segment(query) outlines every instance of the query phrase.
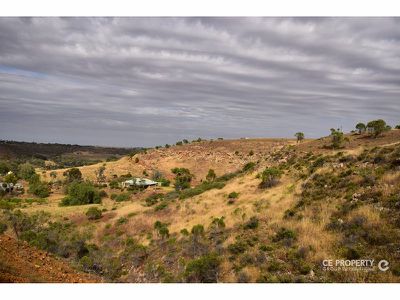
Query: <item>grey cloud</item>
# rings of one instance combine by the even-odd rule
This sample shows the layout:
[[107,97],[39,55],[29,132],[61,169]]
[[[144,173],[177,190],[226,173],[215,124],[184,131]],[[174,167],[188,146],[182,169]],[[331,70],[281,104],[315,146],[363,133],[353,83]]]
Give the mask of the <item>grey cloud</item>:
[[0,137],[10,139],[125,146],[152,145],[171,143],[183,138],[193,139],[199,137],[212,138],[223,136],[229,138],[248,137],[291,137],[297,130],[303,130],[307,136],[316,137],[327,134],[329,128],[342,126],[346,130],[351,130],[355,122],[377,117],[384,118],[392,124],[399,124],[400,18],[144,18],[0,18]]

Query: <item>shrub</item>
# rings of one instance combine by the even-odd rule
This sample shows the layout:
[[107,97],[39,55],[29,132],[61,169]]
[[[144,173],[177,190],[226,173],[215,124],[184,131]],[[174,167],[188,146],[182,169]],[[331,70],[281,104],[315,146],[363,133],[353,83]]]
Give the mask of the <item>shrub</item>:
[[63,173],[63,177],[64,175],[66,177],[66,181],[70,183],[76,181],[81,181],[82,179],[82,175],[81,171],[77,168],[71,168]]
[[214,170],[213,169],[209,169],[208,173],[206,177],[206,180],[209,182],[211,182],[215,180],[216,178],[216,174]]
[[5,176],[4,177],[4,182],[9,183],[11,183],[16,184],[18,179],[15,174],[11,172],[12,173],[10,173]]
[[283,172],[277,168],[271,167],[272,168],[267,168],[262,172],[260,176],[261,178],[261,182],[259,186],[261,188],[267,188],[272,187],[279,183],[279,180],[282,175]]
[[166,179],[167,178],[163,178],[158,182],[160,182],[162,187],[166,187],[170,186],[170,180]]
[[216,254],[212,253],[200,257],[200,258],[189,261],[186,267],[184,275],[187,282],[195,282],[208,283],[217,282],[218,273],[220,262],[219,258]]
[[256,164],[253,162],[249,162],[245,164],[242,169],[242,172],[246,172],[254,169]]
[[161,221],[156,221],[154,224],[154,229],[157,230],[158,233],[161,238],[168,238],[169,236],[169,231],[167,227],[167,224],[165,223],[159,222]]
[[273,237],[273,241],[276,242],[286,239],[295,240],[296,238],[296,234],[294,231],[287,229],[283,227],[276,233],[277,234]]
[[67,188],[67,196],[61,200],[61,206],[79,205],[90,204],[96,204],[101,203],[101,198],[99,193],[90,182],[79,182],[75,181],[70,184]]
[[364,133],[366,129],[366,125],[363,123],[358,123],[355,127],[358,131],[359,135],[360,134]]
[[32,181],[29,185],[29,193],[33,194],[41,198],[45,198],[49,196],[50,192],[50,189],[47,183],[43,182],[42,182],[39,180],[34,180],[36,181]]
[[231,199],[237,199],[239,195],[240,194],[236,192],[232,192],[228,194],[228,198]]
[[112,189],[117,189],[119,188],[119,184],[118,181],[114,180],[109,183],[109,187]]
[[164,198],[164,194],[158,193],[154,193],[150,195],[145,199],[146,205],[147,206],[151,206],[158,203],[159,201],[160,200]]
[[204,182],[193,188],[191,188],[181,191],[179,198],[184,199],[192,197],[201,194],[206,191],[213,189],[222,189],[225,185],[225,183],[221,182],[210,182],[206,181],[208,182]]
[[175,189],[178,191],[185,189],[190,187],[190,183],[193,177],[193,176],[187,168],[175,168],[171,170],[174,175],[175,173]]
[[235,243],[231,244],[228,246],[228,250],[233,254],[235,255],[243,253],[247,250],[247,244],[241,241],[236,241]]
[[244,229],[256,229],[259,225],[259,221],[257,217],[254,216],[250,218],[244,225]]
[[155,211],[159,211],[164,209],[168,207],[168,202],[166,201],[162,201],[161,203],[157,205],[154,209]]
[[7,224],[4,223],[0,223],[0,234],[3,234],[7,229]]
[[298,132],[294,134],[296,135],[295,136],[297,140],[297,143],[301,142],[304,138],[305,136],[303,132]]
[[35,170],[33,166],[29,163],[26,163],[19,165],[18,170],[18,176],[25,180],[29,180],[31,177],[31,176],[35,174]]
[[130,198],[130,194],[128,193],[123,193],[116,195],[116,196],[113,200],[117,201],[115,202],[119,202],[128,201]]
[[102,216],[102,211],[95,207],[90,207],[86,213],[86,217],[87,216],[89,220],[96,220],[101,218]]
[[253,156],[254,155],[254,151],[252,150],[250,150],[248,156]]

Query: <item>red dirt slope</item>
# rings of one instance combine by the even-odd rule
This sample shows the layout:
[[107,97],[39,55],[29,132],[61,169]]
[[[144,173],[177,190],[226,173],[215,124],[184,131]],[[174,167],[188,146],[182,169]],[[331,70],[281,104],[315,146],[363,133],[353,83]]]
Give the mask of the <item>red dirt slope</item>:
[[6,235],[0,235],[0,282],[15,282],[19,283],[34,282],[43,282],[78,283],[88,283],[101,282],[100,278],[88,274],[80,273],[74,270],[65,262],[44,251],[38,250],[30,246],[25,242],[19,242],[13,238]]

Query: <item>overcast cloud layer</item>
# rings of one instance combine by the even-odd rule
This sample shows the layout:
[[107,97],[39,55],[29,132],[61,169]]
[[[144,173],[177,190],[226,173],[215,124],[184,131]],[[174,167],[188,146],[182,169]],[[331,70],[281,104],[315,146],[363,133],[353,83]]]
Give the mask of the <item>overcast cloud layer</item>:
[[0,18],[0,138],[17,140],[124,146],[151,146],[173,142],[185,138],[292,137],[296,131],[303,131],[309,137],[328,135],[329,128],[342,126],[344,130],[351,130],[356,122],[383,117],[391,125],[400,124],[400,18],[138,18]]

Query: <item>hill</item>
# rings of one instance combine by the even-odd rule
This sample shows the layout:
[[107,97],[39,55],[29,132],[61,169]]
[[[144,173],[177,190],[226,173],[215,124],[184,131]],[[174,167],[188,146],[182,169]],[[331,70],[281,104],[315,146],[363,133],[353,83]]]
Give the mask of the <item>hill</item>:
[[[400,234],[400,130],[391,130],[376,138],[367,135],[347,134],[339,148],[331,148],[331,136],[297,143],[293,140],[267,139],[205,141],[167,148],[153,149],[114,161],[105,163],[107,183],[128,173],[142,177],[144,172],[150,177],[159,171],[174,184],[176,175],[171,172],[172,167],[186,167],[195,176],[188,189],[176,191],[171,187],[156,187],[143,190],[131,190],[108,186],[100,188],[104,194],[101,203],[71,206],[59,206],[64,196],[63,169],[57,171],[57,181],[52,182],[48,171],[42,174],[42,179],[50,181],[53,193],[44,201],[32,201],[28,192],[12,201],[14,219],[29,222],[30,228],[22,231],[20,236],[31,244],[54,253],[63,253],[83,271],[96,273],[106,281],[129,282],[400,282],[399,248]],[[325,260],[354,262],[360,260],[375,260],[371,269],[357,268],[348,270],[326,269],[323,264]],[[102,164],[79,167],[85,179],[95,181],[95,172]],[[389,271],[380,271],[376,264],[381,260],[388,260]],[[208,182],[204,179],[210,168],[215,170],[217,177]],[[86,215],[89,208],[98,208],[99,214],[91,219]],[[7,234],[13,234],[12,230],[8,227]]]

